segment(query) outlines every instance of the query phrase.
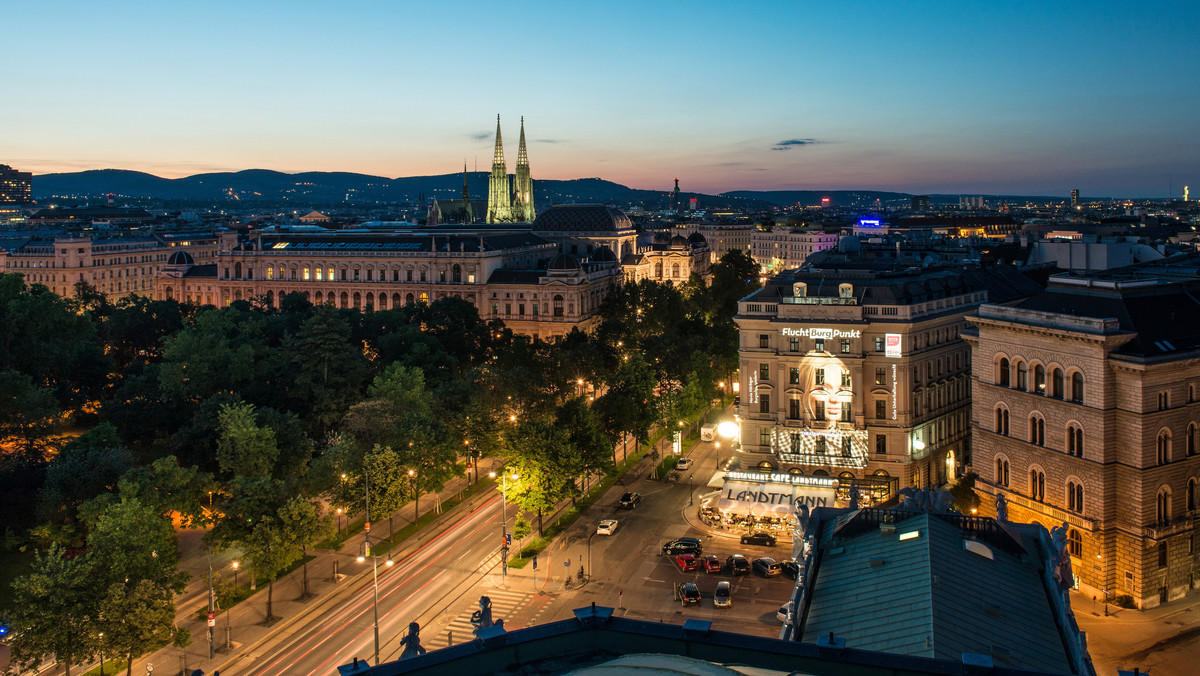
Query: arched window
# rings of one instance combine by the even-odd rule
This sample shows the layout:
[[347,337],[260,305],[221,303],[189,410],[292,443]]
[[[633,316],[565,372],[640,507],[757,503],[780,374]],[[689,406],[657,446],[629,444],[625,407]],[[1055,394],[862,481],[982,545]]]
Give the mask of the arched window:
[[1009,462],[1003,458],[996,458],[996,485],[1008,487],[1009,483]]
[[680,275],[680,266],[677,262],[672,264],[671,269],[671,275],[672,279],[678,279]]
[[1034,374],[1034,392],[1038,394],[1045,395],[1046,393],[1046,374],[1045,369],[1041,364],[1035,365]]
[[1196,509],[1196,486],[1197,482],[1195,478],[1193,478],[1188,481],[1186,493],[1186,508],[1189,512]]
[[1084,380],[1081,372],[1076,371],[1072,376],[1071,381],[1071,400],[1074,402],[1082,402],[1084,397]]
[[1076,529],[1070,529],[1068,533],[1068,550],[1070,555],[1078,558],[1082,556],[1082,542],[1081,533]]
[[405,297],[405,303],[408,304],[412,304],[416,301],[415,300],[414,294],[410,293],[408,293]]
[[1039,446],[1044,446],[1045,436],[1045,419],[1036,414],[1030,417],[1030,435],[1029,442]]
[[1160,525],[1165,525],[1169,523],[1171,519],[1170,508],[1170,492],[1168,488],[1164,486],[1158,491],[1156,502],[1156,523]]
[[1001,406],[996,408],[996,431],[997,435],[1001,435],[1008,436],[1008,409]]
[[455,283],[462,283],[462,275],[461,268],[459,264],[455,264],[452,268],[452,281]]
[[1072,480],[1067,483],[1067,509],[1080,514],[1083,510],[1083,484]]
[[358,292],[353,293],[353,307],[357,308],[361,308],[362,298],[361,294]]
[[368,292],[365,297],[365,309],[368,311],[373,311],[374,307],[374,296],[373,292]]
[[1016,382],[1016,389],[1026,391],[1028,386],[1027,383],[1027,365],[1023,362],[1018,362],[1016,369],[1017,373]]
[[654,266],[654,279],[663,279],[663,264],[660,262],[656,262]]
[[422,292],[418,299],[421,304],[429,304],[429,296],[427,292]]
[[1067,450],[1069,455],[1079,457],[1083,457],[1083,429],[1077,425],[1072,424],[1067,427]]
[[242,264],[239,262],[235,262],[235,279],[241,279],[242,275]]
[[1195,455],[1197,452],[1197,436],[1200,432],[1197,427],[1196,423],[1190,423],[1187,429],[1186,441],[1186,452],[1188,456]]
[[1171,460],[1171,438],[1168,431],[1164,430],[1158,434],[1156,448],[1157,454],[1156,458],[1157,464],[1168,464]]
[[1056,367],[1052,372],[1052,390],[1051,395],[1055,398],[1060,399],[1064,398],[1065,383],[1064,382],[1064,374],[1062,370]]
[[1035,468],[1030,470],[1030,486],[1029,490],[1031,498],[1038,501],[1044,501],[1045,479],[1045,474],[1040,470]]
[[563,296],[560,294],[556,294],[553,298],[553,316],[558,317],[564,316],[563,307]]
[[344,308],[349,307],[349,297],[347,292],[343,291],[340,295],[339,300],[339,307]]
[[1001,359],[998,365],[998,371],[996,381],[1001,387],[1010,387],[1010,376],[1009,372],[1010,368],[1010,364],[1008,358],[1001,358]]

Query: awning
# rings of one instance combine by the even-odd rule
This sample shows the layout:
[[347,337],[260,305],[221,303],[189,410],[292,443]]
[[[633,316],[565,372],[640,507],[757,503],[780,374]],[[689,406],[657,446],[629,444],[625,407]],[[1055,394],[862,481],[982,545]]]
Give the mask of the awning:
[[822,488],[770,482],[757,483],[738,481],[725,481],[716,505],[719,510],[744,514],[790,516],[794,513],[795,508],[802,504],[808,505],[810,509],[820,506],[834,506],[836,490],[832,488]]

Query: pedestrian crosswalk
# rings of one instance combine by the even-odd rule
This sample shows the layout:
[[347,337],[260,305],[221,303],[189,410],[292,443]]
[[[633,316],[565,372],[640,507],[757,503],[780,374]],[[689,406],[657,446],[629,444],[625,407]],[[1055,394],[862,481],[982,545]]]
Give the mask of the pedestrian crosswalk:
[[[472,613],[478,609],[477,597],[474,603],[455,609],[460,610],[438,635],[426,638],[422,636],[422,644],[428,650],[440,649],[450,645],[468,642],[474,640],[474,627],[471,623]],[[525,591],[513,591],[501,589],[492,589],[482,594],[491,600],[492,615],[493,621],[504,620],[506,624],[511,624],[511,618],[529,603],[533,593]]]

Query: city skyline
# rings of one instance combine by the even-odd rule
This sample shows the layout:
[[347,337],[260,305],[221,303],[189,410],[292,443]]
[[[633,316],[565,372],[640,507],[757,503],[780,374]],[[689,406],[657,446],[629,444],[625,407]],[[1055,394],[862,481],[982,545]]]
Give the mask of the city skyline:
[[52,3],[9,8],[12,25],[29,28],[11,36],[10,50],[33,65],[13,71],[9,86],[23,101],[3,113],[10,135],[0,145],[0,161],[37,174],[108,168],[137,170],[172,178],[199,173],[260,168],[287,172],[344,171],[393,177],[444,174],[490,166],[496,113],[513,140],[524,115],[535,180],[597,176],[636,188],[668,190],[676,176],[686,191],[872,189],[914,193],[1069,194],[1162,198],[1200,180],[1200,146],[1194,114],[1200,93],[1184,84],[1200,58],[1200,47],[1187,34],[1200,12],[1166,3],[1142,4],[1135,15],[1116,2],[966,8],[947,2],[911,7],[868,2],[837,11],[770,2],[733,10],[714,3],[663,6],[652,16],[637,4],[610,3],[601,8],[535,4],[513,13],[465,2],[453,8],[378,4],[351,14],[321,6],[212,4],[190,9],[125,2],[96,16],[80,3]]

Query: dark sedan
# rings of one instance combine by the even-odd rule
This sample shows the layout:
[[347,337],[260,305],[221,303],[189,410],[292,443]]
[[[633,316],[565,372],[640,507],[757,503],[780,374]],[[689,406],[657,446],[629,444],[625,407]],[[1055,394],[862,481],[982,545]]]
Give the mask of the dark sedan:
[[751,571],[751,565],[749,561],[745,556],[739,554],[729,555],[726,561],[726,565],[730,575],[748,575]]

